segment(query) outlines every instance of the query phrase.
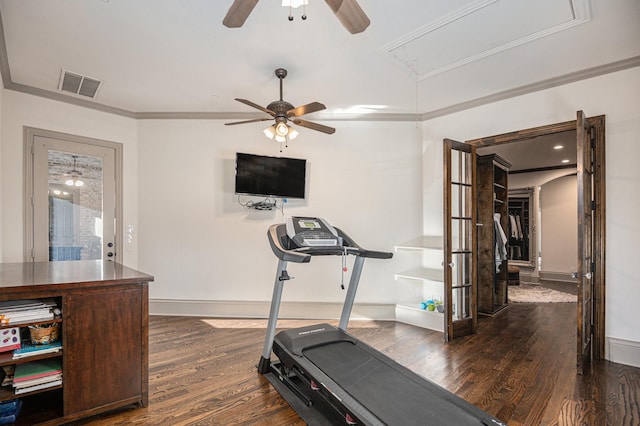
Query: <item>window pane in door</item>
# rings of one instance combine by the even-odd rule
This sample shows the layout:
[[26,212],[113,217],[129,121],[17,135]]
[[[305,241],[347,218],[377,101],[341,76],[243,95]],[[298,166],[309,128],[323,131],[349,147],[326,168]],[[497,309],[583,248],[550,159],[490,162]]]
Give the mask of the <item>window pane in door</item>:
[[103,235],[103,159],[98,157],[79,155],[53,150],[48,150],[49,246],[49,261],[68,260],[93,260],[102,259]]

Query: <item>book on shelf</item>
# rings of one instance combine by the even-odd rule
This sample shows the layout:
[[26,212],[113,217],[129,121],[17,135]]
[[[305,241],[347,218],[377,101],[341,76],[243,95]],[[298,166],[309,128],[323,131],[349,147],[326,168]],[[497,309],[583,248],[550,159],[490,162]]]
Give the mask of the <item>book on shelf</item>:
[[14,375],[13,385],[14,387],[21,382],[42,377],[51,376],[62,373],[61,358],[49,358],[16,365]]
[[21,348],[13,350],[13,359],[19,359],[42,354],[58,352],[62,349],[62,342],[59,340],[46,344],[32,344],[29,340],[22,341]]
[[52,309],[58,307],[53,299],[47,299],[45,300],[32,300],[6,301],[0,302],[0,323],[5,324],[11,324],[32,321],[44,321],[55,318]]
[[12,399],[14,400],[3,401],[0,405],[0,416],[2,416],[14,414],[20,409],[21,405],[21,401],[18,399]]
[[[1,386],[11,386],[13,383],[13,378],[15,369],[15,365],[4,365],[6,366],[2,366],[3,373],[3,377],[2,381]],[[0,407],[0,411],[2,407],[2,405],[1,404]]]
[[5,352],[20,348],[21,344],[20,339],[20,331],[19,327],[13,327],[11,328],[0,329],[0,352]]
[[14,382],[13,385],[14,389],[32,388],[34,386],[51,382],[55,381],[62,380],[62,373],[55,374],[36,378],[22,381],[18,383]]
[[0,425],[7,424],[11,424],[16,421],[22,407],[22,401],[18,399],[15,399],[10,401],[6,401],[0,404]]
[[46,299],[42,300],[38,299],[22,299],[24,300],[6,301],[0,301],[0,313],[15,311],[28,310],[35,308],[46,307],[56,307],[57,305],[53,299]]
[[58,379],[60,380],[56,380],[49,382],[44,383],[37,385],[27,387],[17,388],[15,390],[15,395],[18,395],[39,390],[46,389],[52,387],[58,386],[62,384],[62,379]]

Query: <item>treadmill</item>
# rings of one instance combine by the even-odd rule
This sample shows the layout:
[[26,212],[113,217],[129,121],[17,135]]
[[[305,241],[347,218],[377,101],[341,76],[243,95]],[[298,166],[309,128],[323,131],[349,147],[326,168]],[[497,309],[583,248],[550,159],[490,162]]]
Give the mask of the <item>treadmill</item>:
[[[393,253],[368,250],[361,247],[346,234],[318,217],[289,217],[284,224],[272,225],[268,231],[269,243],[275,255],[279,259],[263,352],[258,365],[258,371],[263,374],[308,425],[449,425],[453,426],[476,425],[507,425],[478,408],[410,370],[350,335],[346,331],[365,258],[390,259]],[[282,331],[275,335],[278,315],[284,283],[292,278],[287,273],[287,262],[309,263],[312,256],[343,256],[354,255],[355,259],[338,328],[326,323]],[[272,351],[278,357],[275,362],[270,359]]]

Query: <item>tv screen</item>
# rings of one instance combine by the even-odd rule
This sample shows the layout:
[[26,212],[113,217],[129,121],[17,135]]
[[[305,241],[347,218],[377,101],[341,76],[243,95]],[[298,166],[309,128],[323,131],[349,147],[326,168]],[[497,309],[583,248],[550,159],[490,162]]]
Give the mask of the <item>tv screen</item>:
[[235,193],[241,194],[290,198],[305,198],[306,160],[302,159],[262,156],[243,153],[236,153]]

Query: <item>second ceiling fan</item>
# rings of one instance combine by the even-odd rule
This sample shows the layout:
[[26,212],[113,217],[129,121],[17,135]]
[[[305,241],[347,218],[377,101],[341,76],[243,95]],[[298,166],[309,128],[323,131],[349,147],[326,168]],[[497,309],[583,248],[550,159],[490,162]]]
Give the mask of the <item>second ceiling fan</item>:
[[[355,34],[363,31],[369,26],[370,21],[356,0],[324,0],[342,24],[350,33]],[[230,28],[236,28],[242,26],[259,0],[234,0],[223,21],[224,25]]]
[[325,105],[319,102],[312,102],[301,106],[295,107],[290,103],[283,100],[283,80],[287,75],[287,70],[281,68],[275,69],[275,75],[280,79],[280,99],[276,101],[271,102],[266,108],[246,99],[236,98],[234,99],[268,114],[272,117],[266,118],[260,118],[236,122],[226,123],[224,125],[233,125],[264,121],[275,120],[273,125],[264,130],[265,134],[270,138],[280,142],[285,142],[293,138],[297,135],[297,131],[288,125],[289,121],[297,125],[328,134],[336,133],[334,128],[298,118],[303,115],[327,109]]

